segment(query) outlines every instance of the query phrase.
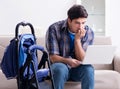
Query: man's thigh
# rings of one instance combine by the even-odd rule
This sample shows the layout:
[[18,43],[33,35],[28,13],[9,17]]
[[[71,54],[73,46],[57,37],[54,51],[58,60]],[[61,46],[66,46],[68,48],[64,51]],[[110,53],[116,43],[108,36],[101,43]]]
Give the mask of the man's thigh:
[[93,69],[92,65],[81,65],[75,68],[71,68],[69,72],[69,80],[74,81],[81,81],[83,77],[85,77],[89,75],[94,74],[93,71],[94,73],[94,67]]

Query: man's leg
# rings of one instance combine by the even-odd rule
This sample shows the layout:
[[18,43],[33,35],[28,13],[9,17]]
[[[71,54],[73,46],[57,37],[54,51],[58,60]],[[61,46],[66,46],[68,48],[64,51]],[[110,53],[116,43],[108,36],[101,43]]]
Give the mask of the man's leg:
[[69,71],[67,66],[65,64],[61,63],[55,63],[51,65],[51,66],[53,73],[53,77],[54,81],[55,89],[64,89],[64,84],[68,79],[68,75]]
[[94,68],[90,65],[81,65],[75,68],[71,68],[70,71],[70,80],[77,81],[81,81],[82,87],[82,89],[94,89]]

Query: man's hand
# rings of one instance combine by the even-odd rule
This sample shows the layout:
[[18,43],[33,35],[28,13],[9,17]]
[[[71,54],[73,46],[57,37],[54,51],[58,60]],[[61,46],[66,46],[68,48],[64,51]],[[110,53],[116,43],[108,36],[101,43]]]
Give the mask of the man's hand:
[[68,65],[72,68],[79,66],[81,63],[79,60],[73,59],[68,59]]
[[75,35],[75,39],[79,39],[85,36],[86,31],[83,27],[83,29],[79,29],[76,33]]

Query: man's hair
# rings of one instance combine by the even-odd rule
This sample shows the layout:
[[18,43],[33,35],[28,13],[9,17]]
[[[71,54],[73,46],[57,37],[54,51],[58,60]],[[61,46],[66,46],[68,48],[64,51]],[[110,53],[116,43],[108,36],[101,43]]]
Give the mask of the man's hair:
[[71,20],[79,18],[87,18],[88,16],[88,14],[85,8],[81,5],[73,5],[68,11],[67,13],[68,17],[69,19],[70,17],[70,21]]

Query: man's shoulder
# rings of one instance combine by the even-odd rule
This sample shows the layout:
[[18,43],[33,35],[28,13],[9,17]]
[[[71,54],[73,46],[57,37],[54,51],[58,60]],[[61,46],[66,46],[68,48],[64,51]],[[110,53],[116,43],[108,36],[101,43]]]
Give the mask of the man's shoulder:
[[93,30],[90,26],[86,25],[85,28],[85,30],[92,32],[93,32]]
[[66,26],[66,20],[62,20],[60,21],[55,22],[49,26],[53,28],[56,27],[58,28]]
[[86,33],[86,35],[94,38],[94,32],[92,28],[90,26],[86,25],[85,27]]
[[90,26],[86,25],[85,26],[86,31],[87,30],[91,29],[92,30]]
[[59,21],[58,21],[54,23],[53,22],[53,26],[55,24],[61,24],[65,23],[66,20],[61,20]]

